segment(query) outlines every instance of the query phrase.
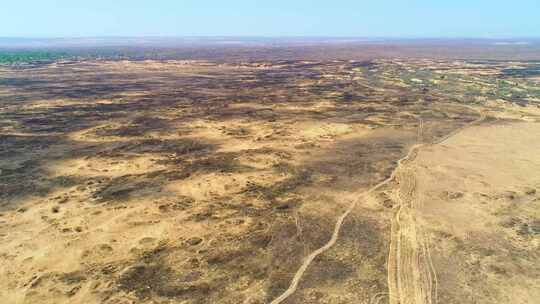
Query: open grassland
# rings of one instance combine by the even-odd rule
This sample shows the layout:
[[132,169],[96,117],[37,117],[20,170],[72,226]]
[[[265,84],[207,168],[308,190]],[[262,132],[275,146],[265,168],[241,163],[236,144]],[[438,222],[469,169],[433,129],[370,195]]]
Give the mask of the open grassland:
[[239,63],[204,61],[64,61],[0,67],[0,298],[7,303],[384,303],[532,303],[539,297],[539,224],[540,160],[536,154],[540,129],[540,63],[530,62],[405,59],[383,59],[366,61],[250,61]]

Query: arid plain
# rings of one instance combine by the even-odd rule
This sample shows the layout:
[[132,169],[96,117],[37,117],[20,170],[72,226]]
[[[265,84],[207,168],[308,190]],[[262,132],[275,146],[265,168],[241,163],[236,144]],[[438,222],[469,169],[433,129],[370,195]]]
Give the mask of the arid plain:
[[205,60],[83,60],[0,67],[0,303],[289,303],[538,303],[540,290],[540,61],[407,59],[218,62]]

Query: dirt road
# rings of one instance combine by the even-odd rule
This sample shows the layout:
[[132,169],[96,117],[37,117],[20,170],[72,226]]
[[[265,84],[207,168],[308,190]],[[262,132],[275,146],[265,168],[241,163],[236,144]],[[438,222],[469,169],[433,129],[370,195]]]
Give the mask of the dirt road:
[[[404,168],[406,163],[414,159],[419,149],[425,145],[420,143],[411,147],[406,155],[397,161],[397,166],[389,177],[381,182],[362,193],[358,199],[353,201],[342,215],[338,218],[330,240],[323,246],[314,251],[305,258],[302,264],[295,274],[288,289],[270,303],[278,304],[284,301],[295,292],[302,277],[315,258],[332,247],[337,242],[343,222],[361,199],[395,180],[399,183],[400,187],[397,199],[400,206],[392,223],[392,233],[389,258],[389,296],[392,303],[434,303],[432,299],[434,293],[436,299],[436,276],[429,255],[429,249],[424,240],[421,231],[416,231],[416,226],[412,215],[409,210],[414,207],[414,194],[415,188],[413,175],[410,168]],[[478,119],[454,131],[436,142],[440,143],[469,126],[480,122],[485,118],[481,113]],[[419,138],[421,137],[423,123],[420,121]],[[405,223],[400,222],[402,217],[407,218]],[[407,241],[401,241],[406,237]],[[413,302],[408,299],[415,299]],[[416,250],[421,247],[421,251]]]

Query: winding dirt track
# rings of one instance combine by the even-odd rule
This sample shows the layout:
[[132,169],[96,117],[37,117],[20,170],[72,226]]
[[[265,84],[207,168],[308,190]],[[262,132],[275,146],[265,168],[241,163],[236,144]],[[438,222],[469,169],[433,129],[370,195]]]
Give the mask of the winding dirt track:
[[[278,304],[283,302],[295,292],[302,277],[309,266],[317,256],[329,249],[336,243],[343,222],[360,200],[394,180],[398,181],[400,185],[398,196],[399,208],[392,222],[388,267],[389,292],[388,296],[390,304],[399,303],[436,303],[436,277],[424,233],[418,229],[414,221],[414,217],[410,211],[414,205],[415,182],[412,168],[404,168],[406,162],[409,162],[415,158],[420,148],[428,144],[419,143],[412,146],[406,155],[397,161],[397,165],[388,178],[360,194],[359,198],[353,201],[342,215],[337,220],[330,240],[323,246],[317,249],[307,256],[293,278],[287,290],[286,290],[269,304]],[[470,126],[476,124],[485,119],[483,114],[479,112],[480,118],[455,130],[446,136],[430,145],[439,144]],[[420,122],[419,134],[421,134],[423,122]],[[405,223],[401,218],[407,218]]]

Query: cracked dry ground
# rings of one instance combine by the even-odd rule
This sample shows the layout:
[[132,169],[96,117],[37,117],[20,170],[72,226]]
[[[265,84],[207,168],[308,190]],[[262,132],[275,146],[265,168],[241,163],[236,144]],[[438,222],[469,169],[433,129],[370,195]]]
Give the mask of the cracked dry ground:
[[[414,144],[434,142],[477,119],[479,111],[487,115],[482,127],[538,122],[539,76],[533,73],[536,63],[477,62],[417,60],[378,60],[370,62],[338,61],[314,62],[292,61],[233,64],[190,61],[87,61],[0,68],[0,297],[3,303],[269,303],[285,291],[304,258],[329,240],[337,218],[366,190],[390,176],[398,162]],[[438,243],[432,250],[439,281],[437,298],[442,303],[492,303],[505,297],[491,294],[491,284],[520,277],[532,291],[538,288],[534,262],[538,262],[538,213],[535,184],[526,189],[502,189],[488,198],[497,200],[499,211],[484,218],[505,233],[496,247],[489,239],[498,237],[493,233],[456,232],[439,220],[436,206],[421,204],[431,213],[422,220],[427,243]],[[393,197],[398,186],[391,183],[358,203],[343,223],[336,245],[316,258],[303,275],[297,290],[283,303],[388,303],[388,262],[392,220],[399,206]],[[442,187],[430,190],[448,194],[437,198],[452,214],[452,200],[482,195]],[[459,259],[462,272],[452,270],[452,259]],[[444,158],[445,152],[426,158],[426,162]],[[522,303],[532,303],[526,292],[521,292]],[[447,164],[445,174],[460,166]],[[418,174],[431,176],[428,168]],[[465,285],[468,293],[459,293]]]

